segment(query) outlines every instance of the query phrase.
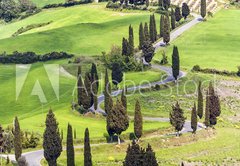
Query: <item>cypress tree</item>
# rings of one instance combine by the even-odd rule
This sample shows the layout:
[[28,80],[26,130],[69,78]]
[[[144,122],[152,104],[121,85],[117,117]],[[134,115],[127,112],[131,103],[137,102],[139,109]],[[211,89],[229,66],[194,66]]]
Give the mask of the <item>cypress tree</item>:
[[20,158],[22,154],[22,138],[21,134],[20,125],[17,117],[15,117],[14,124],[14,134],[13,132],[14,136],[14,141],[15,157],[15,158],[17,162],[19,158]]
[[128,146],[127,153],[125,159],[123,163],[123,166],[142,166],[144,161],[143,162],[144,156],[145,151],[144,150],[140,148],[140,146],[133,141],[132,143],[132,147],[131,145]]
[[154,32],[153,21],[153,17],[154,16],[150,15],[150,19],[149,28],[150,39],[153,44],[154,42]]
[[157,34],[157,28],[156,21],[154,13],[152,17],[153,21],[153,25],[154,37],[154,41],[157,41],[158,35],[157,37],[158,32]]
[[127,39],[123,38],[122,41],[122,55],[128,56],[129,53],[128,48],[129,50],[129,45]]
[[50,108],[48,115],[47,113],[47,115],[45,125],[46,123],[46,126],[43,137],[43,142],[44,156],[48,163],[48,165],[55,166],[57,166],[57,159],[60,155],[62,151],[62,140],[61,140],[58,126],[58,122],[57,122],[54,114]]
[[171,28],[173,31],[176,27],[176,23],[175,25],[176,20],[175,16],[175,12],[172,8],[171,10]]
[[139,139],[140,139],[142,135],[143,125],[142,127],[143,123],[143,120],[141,112],[141,107],[139,102],[137,99],[135,106],[134,122],[134,133],[138,140]]
[[84,166],[92,166],[92,162],[91,149],[90,144],[89,131],[87,127],[85,130],[84,145]]
[[92,105],[92,99],[91,86],[90,73],[87,72],[85,75],[84,85],[85,89],[85,90],[82,96],[83,96],[82,107],[83,105],[84,109],[89,109]]
[[148,148],[147,146],[146,151],[144,155],[144,159],[143,166],[158,166],[157,159],[156,161],[155,153],[152,148],[150,144],[148,144]]
[[76,129],[74,129],[74,139],[78,138],[77,137]]
[[163,31],[164,31],[163,35],[163,39],[164,43],[168,44],[170,41],[170,28],[169,17],[167,13],[167,16],[164,17],[164,24]]
[[114,63],[112,67],[112,83],[116,86],[120,83],[122,82],[123,77],[123,73],[121,67],[119,63]]
[[127,110],[127,97],[126,96],[127,90],[125,87],[122,91],[121,97],[121,101],[126,110]]
[[77,76],[78,82],[77,83],[78,97],[78,104],[80,107],[83,103],[82,104],[83,100],[83,95],[85,92],[84,88],[83,83],[81,72],[81,66],[78,66],[78,72]]
[[164,31],[164,16],[165,15],[161,14],[160,21],[160,37],[163,37]]
[[201,11],[200,11],[202,18],[205,18],[206,14],[206,0],[201,0]]
[[133,56],[134,54],[134,37],[133,28],[130,24],[129,29],[129,41],[128,39],[129,43],[129,48],[130,54],[129,55]]
[[168,9],[170,6],[170,2],[171,4],[170,0],[163,0],[163,6],[165,10],[169,10]]
[[176,80],[177,80],[179,75],[180,65],[179,54],[178,49],[175,45],[173,48],[172,59],[172,70],[173,76],[175,79]]
[[148,24],[146,22],[144,26],[144,31],[145,41],[151,40],[150,39],[148,27]]
[[186,4],[188,3],[183,3],[182,6],[182,15],[184,18],[185,20],[187,18],[190,13],[190,10],[188,5]]
[[209,97],[209,90],[207,90],[206,99],[205,115],[205,119],[204,123],[207,128],[210,126],[210,112],[209,107],[210,103],[208,102],[210,102]]
[[105,71],[105,79],[104,94],[104,105],[105,111],[108,115],[108,110],[109,112],[112,108],[112,105],[110,104],[111,90],[111,85],[109,81],[108,72],[107,68]]
[[74,151],[73,141],[72,126],[69,124],[68,123],[67,138],[66,152],[67,154],[67,166],[75,166],[75,162]]
[[155,49],[152,44],[150,40],[148,40],[144,42],[142,50],[143,54],[143,58],[144,57],[146,62],[150,63],[154,55],[155,51]]
[[179,22],[180,21],[182,17],[180,7],[176,7],[175,12],[175,17],[177,22]]
[[192,108],[191,119],[191,127],[193,131],[192,132],[192,133],[196,133],[197,127],[197,116],[196,105],[194,102],[194,107]]
[[98,83],[99,78],[96,65],[95,63],[92,63],[91,70],[91,77],[92,83],[96,82],[97,86],[97,91],[99,87],[99,81]]
[[179,132],[183,129],[185,122],[184,112],[183,111],[180,107],[179,103],[177,101],[176,105],[173,105],[172,107],[172,111],[170,113],[170,122],[173,127],[174,127],[176,132],[177,132],[177,136],[179,136]]
[[202,119],[203,115],[203,97],[201,85],[202,85],[201,81],[199,81],[198,90],[198,106],[197,113],[199,118]]
[[98,106],[98,94],[97,83],[96,82],[92,84],[93,97],[94,109],[97,110]]
[[139,28],[139,49],[142,49],[144,41],[145,41],[145,37],[144,32],[143,25],[144,24],[140,23]]
[[110,95],[109,97],[109,107],[111,107],[110,111],[109,109],[108,111],[106,119],[106,124],[107,124],[106,128],[108,133],[110,137],[110,141],[112,142],[112,137],[115,133],[113,120],[114,120],[112,109],[113,105],[112,97]]

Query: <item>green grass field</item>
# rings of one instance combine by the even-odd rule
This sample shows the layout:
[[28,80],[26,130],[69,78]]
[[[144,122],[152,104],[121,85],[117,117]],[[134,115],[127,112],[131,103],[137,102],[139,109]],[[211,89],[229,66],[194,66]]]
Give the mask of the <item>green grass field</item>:
[[[236,67],[240,65],[239,60],[239,53],[240,49],[239,45],[240,35],[239,27],[240,25],[239,18],[240,14],[240,10],[234,10],[236,9],[229,10],[225,10],[223,9],[217,13],[213,18],[209,18],[206,22],[201,23],[197,25],[182,35],[172,43],[170,47],[167,48],[167,54],[170,59],[172,52],[172,46],[174,45],[178,46],[182,68],[191,69],[195,65],[199,65],[203,68],[214,68],[222,70],[238,71]],[[156,54],[155,59],[159,60],[162,56],[161,51]]]
[[[135,41],[135,46],[138,47],[138,29],[140,22],[149,22],[150,12],[119,12],[105,9],[106,3],[101,3],[99,4],[92,4],[76,6],[68,8],[61,8],[45,10],[38,14],[23,20],[9,24],[0,26],[0,32],[1,36],[0,45],[0,52],[12,52],[17,50],[20,51],[33,51],[39,53],[45,53],[55,51],[64,51],[80,55],[100,55],[102,51],[108,51],[113,44],[121,45],[122,37],[128,37],[128,27],[130,24],[134,27]],[[50,21],[54,21],[50,24],[43,27],[31,30],[15,38],[11,37],[12,34],[22,27],[33,24],[49,22]],[[157,24],[160,16],[156,14]]]

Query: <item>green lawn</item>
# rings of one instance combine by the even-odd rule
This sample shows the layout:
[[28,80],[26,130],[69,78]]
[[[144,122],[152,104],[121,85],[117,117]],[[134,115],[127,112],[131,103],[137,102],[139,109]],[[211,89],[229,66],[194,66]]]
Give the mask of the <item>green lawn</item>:
[[[191,69],[195,65],[199,65],[203,68],[214,68],[222,70],[238,71],[236,67],[240,65],[239,60],[239,53],[240,49],[239,45],[240,37],[240,33],[239,29],[240,25],[239,18],[240,14],[240,10],[236,10],[232,9],[226,10],[223,9],[217,13],[213,18],[209,18],[208,21],[199,24],[194,27],[182,35],[172,43],[170,47],[167,48],[167,53],[168,57],[171,57],[172,51],[172,46],[177,45],[180,53],[180,59],[182,68],[186,68]],[[162,56],[160,50],[155,57],[158,61]]]
[[[138,47],[138,29],[140,22],[148,22],[150,14],[149,12],[141,12],[137,11],[127,12],[119,12],[105,9],[106,3],[100,3],[98,4],[93,4],[83,5],[66,8],[61,8],[45,10],[40,13],[26,19],[6,25],[0,25],[0,32],[1,36],[0,45],[0,52],[25,51],[33,51],[39,53],[45,53],[55,51],[64,51],[80,55],[99,55],[102,51],[106,51],[110,50],[111,45],[115,44],[120,45],[123,37],[128,37],[128,27],[131,23],[134,28],[135,40],[135,46]],[[32,24],[49,22],[50,21],[54,21],[50,24],[43,27],[34,29],[14,38],[10,36],[20,28]],[[157,24],[160,16],[156,14]]]

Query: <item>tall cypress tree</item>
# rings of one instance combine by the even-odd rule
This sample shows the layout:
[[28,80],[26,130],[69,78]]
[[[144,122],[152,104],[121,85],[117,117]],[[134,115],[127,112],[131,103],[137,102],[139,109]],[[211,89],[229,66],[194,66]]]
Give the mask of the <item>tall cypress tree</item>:
[[98,106],[98,94],[97,83],[96,82],[92,84],[93,97],[94,109],[97,110]]
[[149,41],[150,39],[148,27],[148,24],[146,22],[144,26],[144,31],[145,41]]
[[73,140],[72,127],[69,123],[68,125],[67,136],[67,143],[66,147],[67,157],[67,166],[75,166],[75,162],[74,151]]
[[143,53],[143,57],[144,57],[146,62],[150,63],[151,62],[153,57],[154,57],[155,49],[152,44],[150,40],[146,40],[143,45],[142,51]]
[[182,17],[180,7],[177,6],[175,9],[175,17],[177,22],[179,22],[180,21]]
[[85,109],[89,109],[92,105],[93,104],[92,101],[91,85],[91,78],[90,73],[87,72],[85,75],[84,85],[85,89],[85,90],[82,96],[83,96],[83,99],[82,104],[84,108]]
[[58,126],[58,122],[57,122],[54,114],[50,108],[48,115],[47,113],[47,115],[45,125],[46,123],[46,126],[43,137],[43,142],[44,156],[48,163],[48,165],[55,166],[57,166],[57,159],[60,155],[62,151],[62,140],[61,140]]
[[134,122],[134,133],[138,140],[139,139],[140,139],[142,135],[143,131],[142,131],[143,129],[143,125],[142,127],[143,123],[143,120],[141,112],[141,107],[139,102],[137,99],[135,106]]
[[142,149],[141,148],[138,144],[135,144],[137,143],[133,141],[132,143],[133,144],[128,146],[127,153],[125,159],[123,163],[123,166],[142,166],[144,162],[143,159],[144,159],[144,155],[145,151]]
[[202,89],[201,85],[202,85],[201,81],[199,81],[198,90],[198,104],[197,113],[199,118],[202,119],[203,115],[203,98]]
[[191,119],[191,127],[193,131],[192,132],[192,133],[196,133],[197,127],[197,116],[196,105],[194,102],[194,107],[192,108]]
[[201,11],[200,11],[202,18],[205,18],[206,14],[206,0],[201,0]]
[[112,108],[113,106],[113,101],[111,96],[109,96],[109,107],[112,109],[108,110],[108,111],[106,119],[106,124],[107,124],[106,128],[108,133],[110,137],[110,141],[112,142],[112,137],[115,133],[113,120],[114,120]]
[[129,43],[129,47],[130,55],[133,56],[134,54],[134,37],[133,28],[130,24],[129,29],[129,41],[128,39]]
[[176,27],[176,25],[175,22],[176,24],[175,12],[172,8],[171,11],[171,28],[173,31]]
[[188,5],[186,4],[188,3],[183,3],[182,6],[182,15],[184,18],[185,20],[187,18],[190,13],[190,10]]
[[154,42],[154,32],[153,21],[153,17],[154,16],[150,15],[150,19],[149,28],[150,39],[153,44]]
[[150,144],[148,144],[148,148],[147,146],[146,151],[144,155],[144,159],[143,166],[158,166],[157,159],[156,161],[155,153],[152,148]]
[[84,145],[84,166],[92,166],[92,160],[91,149],[90,144],[89,131],[87,127],[85,130]]
[[129,54],[128,48],[129,50],[129,45],[127,39],[123,38],[122,41],[122,55],[129,56],[128,54]]
[[167,9],[169,8],[171,3],[170,0],[163,0],[163,5],[165,10],[169,10]]
[[178,49],[175,45],[173,48],[172,59],[172,72],[173,76],[175,79],[176,80],[177,80],[179,75],[180,65],[179,54]]
[[112,68],[112,83],[117,86],[118,84],[122,82],[123,76],[123,72],[121,67],[119,63],[113,63]]
[[161,14],[160,21],[160,37],[163,37],[164,31],[164,16],[165,15]]
[[127,90],[125,87],[122,91],[121,97],[121,101],[126,110],[127,110],[127,97],[126,96]]
[[164,31],[163,35],[163,39],[164,43],[168,44],[170,41],[170,26],[168,13],[164,18],[164,24],[163,31]]
[[78,98],[78,104],[80,107],[83,103],[83,95],[85,91],[84,89],[82,77],[81,72],[81,66],[78,66],[78,70],[77,79],[78,80],[77,84]]
[[14,134],[13,132],[14,136],[14,141],[15,157],[15,158],[17,162],[19,158],[20,158],[22,154],[22,138],[21,134],[20,125],[17,117],[15,117],[14,124]]
[[112,109],[112,105],[110,104],[111,90],[111,85],[109,81],[108,71],[106,68],[105,73],[105,78],[104,93],[104,105],[105,111],[108,115],[108,112]]
[[207,128],[210,126],[210,112],[209,107],[210,103],[209,96],[209,92],[207,89],[206,100],[205,115],[205,119],[204,123]]
[[144,32],[143,25],[144,24],[140,23],[139,28],[139,49],[142,49],[144,41],[145,41],[145,37]]
[[95,82],[96,82],[97,86],[97,91],[99,87],[99,81],[98,83],[99,78],[97,70],[97,67],[95,63],[92,63],[91,70],[91,77],[92,83]]
[[177,101],[176,105],[173,105],[172,107],[172,111],[170,113],[170,122],[173,127],[174,127],[176,132],[177,132],[177,136],[179,136],[179,132],[183,129],[185,122],[184,112],[183,111],[180,107],[179,103]]

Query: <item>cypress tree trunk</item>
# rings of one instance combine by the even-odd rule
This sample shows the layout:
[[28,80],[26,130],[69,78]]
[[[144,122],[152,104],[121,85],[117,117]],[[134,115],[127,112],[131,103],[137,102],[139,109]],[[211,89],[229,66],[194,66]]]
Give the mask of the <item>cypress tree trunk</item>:
[[90,145],[89,132],[88,128],[86,128],[85,131],[84,146],[84,166],[92,166],[92,162],[91,149]]
[[72,127],[69,123],[68,125],[67,138],[66,152],[67,150],[67,166],[75,166],[75,160],[74,151],[73,140]]

